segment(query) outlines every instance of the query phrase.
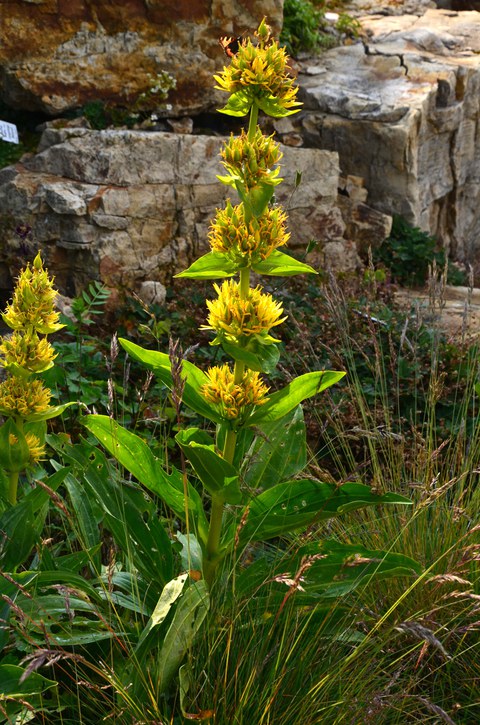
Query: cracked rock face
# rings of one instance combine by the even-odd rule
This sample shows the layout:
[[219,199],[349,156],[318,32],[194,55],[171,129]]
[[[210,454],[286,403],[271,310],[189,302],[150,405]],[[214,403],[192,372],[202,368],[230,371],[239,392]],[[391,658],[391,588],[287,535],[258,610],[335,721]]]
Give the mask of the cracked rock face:
[[480,245],[480,26],[480,13],[428,10],[423,16],[411,15],[396,16],[372,15],[361,19],[364,34],[362,43],[332,49],[314,61],[305,63],[300,77],[306,111],[294,123],[294,130],[301,133],[309,145],[338,151],[341,173],[362,176],[369,194],[369,203],[381,212],[401,214],[411,223],[435,235],[455,259],[467,262],[472,260]]
[[212,73],[221,68],[225,58],[218,44],[218,36],[254,30],[265,14],[277,35],[282,23],[283,0],[165,0],[124,0],[112,3],[83,0],[10,0],[1,4],[0,45],[0,98],[12,108],[39,111],[55,116],[94,100],[129,106],[138,95],[150,87],[149,74],[153,77],[161,71],[167,71],[176,79],[177,87],[168,97],[172,115],[184,115],[215,107],[216,103],[211,82]]

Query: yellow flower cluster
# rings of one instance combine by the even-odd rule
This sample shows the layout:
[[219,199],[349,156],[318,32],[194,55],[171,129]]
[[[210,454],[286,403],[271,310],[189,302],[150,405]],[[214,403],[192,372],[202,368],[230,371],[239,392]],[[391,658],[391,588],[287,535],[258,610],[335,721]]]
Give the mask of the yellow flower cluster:
[[299,88],[294,85],[294,78],[289,75],[288,57],[284,48],[280,48],[276,41],[270,39],[268,32],[257,46],[253,45],[250,39],[241,43],[236,54],[232,57],[230,65],[223,68],[222,74],[214,76],[218,89],[232,94],[241,91],[249,95],[252,101],[256,99],[261,107],[261,99],[275,99],[277,108],[281,111],[288,111],[302,104],[295,100]]
[[249,288],[246,297],[242,296],[239,283],[229,279],[220,286],[213,284],[218,296],[215,300],[207,301],[209,312],[207,320],[209,324],[201,329],[211,329],[217,332],[216,343],[224,339],[231,342],[237,342],[241,337],[259,335],[273,343],[275,338],[269,338],[268,333],[271,328],[282,323],[287,317],[281,317],[283,310],[281,303],[276,302],[270,294],[263,293],[261,287]]
[[63,327],[59,322],[59,314],[53,307],[57,294],[52,281],[44,267],[39,253],[35,259],[32,266],[28,265],[19,276],[11,301],[2,315],[4,321],[13,331],[12,335],[3,337],[0,344],[0,364],[6,368],[11,367],[14,374],[28,375],[45,371],[51,366],[56,355],[53,348],[45,337],[39,337],[39,335],[46,335]]
[[24,334],[19,330],[15,330],[10,336],[3,338],[0,344],[0,353],[3,357],[1,364],[7,368],[10,366],[18,366],[23,369],[26,373],[37,373],[45,371],[53,365],[53,361],[56,355],[53,347],[46,338],[39,338],[35,332],[28,332]]
[[234,374],[226,363],[225,365],[210,368],[206,373],[209,380],[202,388],[202,392],[207,401],[218,406],[222,416],[229,420],[241,418],[255,406],[264,404],[268,399],[267,394],[269,389],[260,378],[259,373],[251,370],[246,370],[240,383],[235,383]]
[[53,287],[53,278],[49,278],[47,271],[43,269],[41,258],[38,254],[31,269],[29,264],[22,272],[18,279],[11,302],[7,306],[5,311],[2,315],[4,321],[13,330],[30,328],[42,334],[49,334],[63,327],[58,323],[59,313],[53,307],[57,294]]
[[245,214],[243,203],[233,207],[229,200],[225,208],[217,210],[215,219],[212,223],[209,235],[209,242],[213,251],[227,254],[232,261],[241,266],[251,266],[256,262],[267,258],[273,250],[287,243],[290,235],[286,230],[286,214],[279,208],[269,208],[261,217],[253,217],[246,223]]
[[50,402],[51,394],[50,390],[44,387],[43,383],[39,380],[30,380],[15,376],[10,376],[0,384],[0,410],[3,414],[16,417],[19,416],[25,418],[31,415],[45,411],[48,407]]
[[28,447],[30,456],[30,464],[34,464],[43,458],[45,449],[45,445],[41,443],[40,439],[37,436],[30,432],[26,432],[25,435],[25,441]]
[[231,177],[219,177],[232,180],[240,179],[244,185],[247,191],[258,184],[266,181],[272,184],[277,184],[282,180],[278,178],[279,170],[273,168],[280,160],[283,155],[280,150],[279,144],[273,141],[273,136],[264,136],[261,130],[257,127],[253,140],[249,141],[248,135],[243,128],[239,137],[231,135],[230,139],[226,142],[221,152],[222,162]]

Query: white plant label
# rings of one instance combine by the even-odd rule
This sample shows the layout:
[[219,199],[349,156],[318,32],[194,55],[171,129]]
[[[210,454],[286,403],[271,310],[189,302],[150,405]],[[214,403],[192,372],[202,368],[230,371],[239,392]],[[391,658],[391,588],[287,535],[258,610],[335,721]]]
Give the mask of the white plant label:
[[0,138],[5,141],[12,143],[18,144],[19,142],[18,132],[17,128],[14,124],[3,121],[0,120]]

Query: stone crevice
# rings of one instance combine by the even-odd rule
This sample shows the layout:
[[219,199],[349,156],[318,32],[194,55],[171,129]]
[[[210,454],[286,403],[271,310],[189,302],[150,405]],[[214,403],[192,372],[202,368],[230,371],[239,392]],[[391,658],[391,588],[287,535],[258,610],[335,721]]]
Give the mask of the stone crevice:
[[362,39],[361,41],[364,47],[365,55],[370,56],[379,56],[398,58],[400,67],[404,69],[405,76],[408,76],[408,67],[405,61],[405,55],[402,53],[393,53],[383,52],[379,50],[374,48],[372,49],[368,43]]

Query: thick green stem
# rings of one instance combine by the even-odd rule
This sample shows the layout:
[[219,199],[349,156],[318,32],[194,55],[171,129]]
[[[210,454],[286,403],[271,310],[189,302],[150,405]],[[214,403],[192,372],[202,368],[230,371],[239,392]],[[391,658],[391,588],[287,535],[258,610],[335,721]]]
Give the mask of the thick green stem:
[[248,297],[250,286],[250,268],[248,267],[240,270],[240,296],[244,299]]
[[[220,554],[220,546],[223,514],[224,510],[224,501],[222,497],[212,495],[212,501],[208,535],[206,547],[206,554],[203,567],[205,580],[209,588],[214,582],[218,565],[221,559]],[[226,461],[233,463],[235,452],[237,433],[230,429],[226,435],[223,451],[223,456]],[[244,299],[248,297],[250,286],[250,268],[240,269],[240,296]],[[249,121],[248,136],[249,141],[253,141],[256,132],[258,117],[258,106],[254,103],[251,108]],[[234,382],[239,385],[243,379],[245,371],[245,363],[236,360],[234,368]]]
[[255,136],[257,125],[259,109],[255,102],[251,106],[250,112],[248,132],[248,139],[251,143],[253,141]]

